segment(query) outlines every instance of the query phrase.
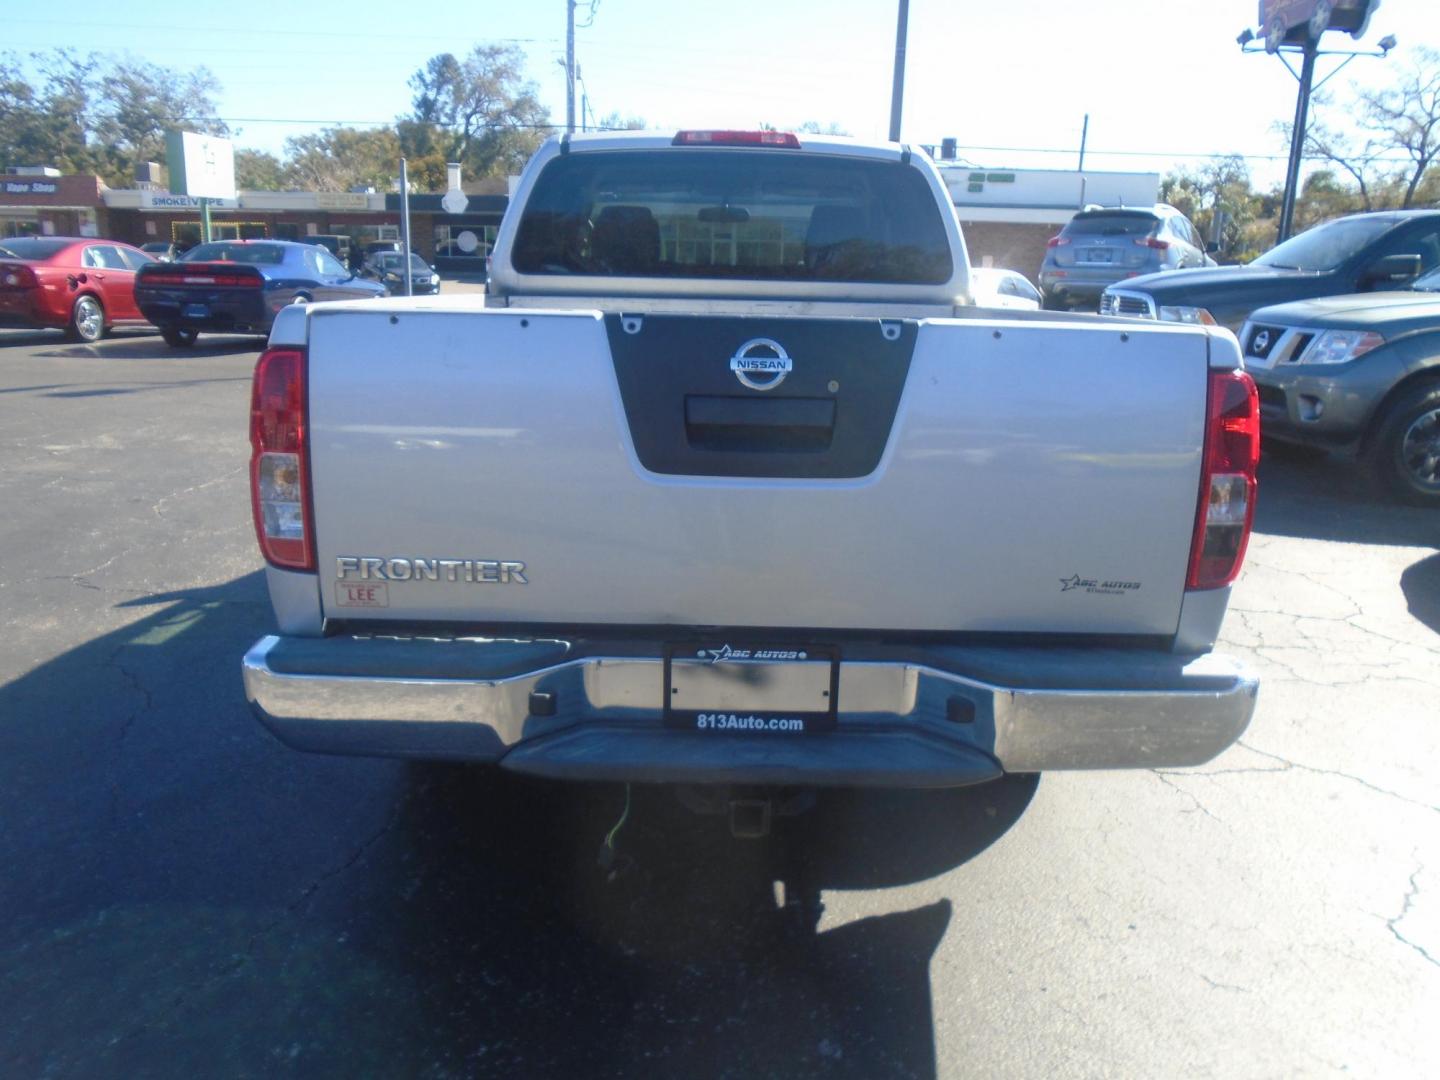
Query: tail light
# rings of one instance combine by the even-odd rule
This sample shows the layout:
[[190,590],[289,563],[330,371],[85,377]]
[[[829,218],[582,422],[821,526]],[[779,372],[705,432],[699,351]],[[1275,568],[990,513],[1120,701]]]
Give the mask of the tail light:
[[1170,243],[1152,236],[1137,238],[1134,241],[1135,245],[1161,251],[1168,250]]
[[672,140],[672,145],[749,146],[762,146],[801,149],[801,143],[794,133],[765,130],[755,131],[720,130],[688,130],[678,132]]
[[29,267],[21,265],[0,268],[0,284],[10,288],[33,288],[37,286],[38,282],[34,271]]
[[1067,237],[1059,235],[1050,238],[1047,242],[1047,249],[1053,249],[1059,247],[1071,245],[1072,241]]
[[268,348],[258,359],[253,377],[250,431],[252,449],[251,468],[252,504],[258,541],[264,557],[274,566],[296,570],[313,570],[315,566],[308,457],[306,373],[306,355],[299,348]]
[[1256,472],[1260,454],[1260,425],[1257,388],[1249,374],[1238,370],[1210,373],[1203,467],[1187,585],[1190,590],[1214,589],[1230,584],[1238,576],[1251,532],[1257,488]]
[[260,288],[263,283],[260,277],[245,275],[186,275],[167,283],[189,285],[210,285],[226,287],[247,287]]

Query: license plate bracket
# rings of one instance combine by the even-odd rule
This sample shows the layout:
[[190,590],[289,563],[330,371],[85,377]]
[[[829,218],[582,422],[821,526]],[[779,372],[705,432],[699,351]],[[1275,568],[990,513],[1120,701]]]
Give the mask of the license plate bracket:
[[839,650],[835,647],[700,642],[667,645],[664,654],[664,725],[670,729],[735,734],[809,734],[834,730],[838,718]]

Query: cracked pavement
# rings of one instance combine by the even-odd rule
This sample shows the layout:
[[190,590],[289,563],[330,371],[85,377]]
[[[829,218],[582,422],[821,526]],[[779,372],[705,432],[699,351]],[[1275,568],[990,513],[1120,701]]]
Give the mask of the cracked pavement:
[[298,755],[276,744],[244,710],[237,662],[271,619],[250,525],[245,466],[250,342],[225,338],[173,353],[151,335],[124,334],[95,347],[0,330],[0,740],[0,1069],[4,1077],[339,1076],[635,1076],[1378,1077],[1440,1075],[1440,909],[1433,869],[1440,864],[1440,516],[1376,500],[1359,473],[1340,464],[1265,460],[1256,533],[1221,643],[1262,675],[1258,714],[1240,744],[1201,768],[1020,777],[957,792],[831,795],[763,843],[738,843],[661,792],[640,789],[619,841],[631,867],[614,882],[595,865],[599,842],[621,813],[623,789],[539,784],[464,770]]

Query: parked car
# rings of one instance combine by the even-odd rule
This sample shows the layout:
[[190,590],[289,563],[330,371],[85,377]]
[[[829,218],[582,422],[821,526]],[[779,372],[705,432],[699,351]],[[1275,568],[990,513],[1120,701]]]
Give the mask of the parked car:
[[[398,252],[378,252],[370,260],[364,273],[385,286],[390,295],[403,295],[405,287],[404,275],[405,271],[404,256]],[[411,282],[414,295],[434,294],[440,292],[440,278],[437,272],[417,254],[412,252],[410,256]]]
[[1029,280],[1016,271],[998,268],[972,267],[970,274],[971,291],[976,305],[981,307],[1038,310],[1042,305],[1041,294]]
[[353,269],[354,247],[351,239],[348,235],[340,234],[319,234],[299,238],[298,242],[323,247],[348,267]]
[[1337,450],[1365,461],[1385,487],[1403,498],[1440,507],[1440,273],[1440,268],[1416,280],[1410,291],[1347,295],[1268,307],[1255,312],[1241,332],[1246,368],[1257,383],[1265,438],[1303,447]]
[[1216,265],[1209,255],[1216,245],[1206,245],[1188,219],[1173,207],[1159,203],[1152,208],[1092,207],[1079,213],[1049,242],[1039,278],[1047,309],[1065,309],[1085,305],[1093,311],[1106,287],[1125,279],[1157,272]]
[[352,260],[352,266],[360,273],[372,273],[373,265],[377,257],[383,254],[397,254],[403,249],[400,241],[372,241],[356,248]]
[[156,241],[142,244],[140,249],[158,261],[165,262],[176,261],[183,253],[177,244],[168,242]]
[[322,245],[266,240],[260,241],[224,241],[196,246],[175,263],[151,263],[138,277],[135,294],[144,316],[159,327],[166,343],[176,348],[192,346],[201,332],[268,334],[276,312],[293,303],[377,297],[386,294],[382,284],[355,276]]
[[42,236],[0,240],[0,326],[63,329],[72,340],[96,342],[117,325],[144,324],[145,318],[135,303],[135,271],[154,262],[149,254],[119,241]]
[[1440,210],[1372,212],[1341,217],[1303,232],[1242,267],[1230,267],[1140,278],[1107,289],[1102,297],[1100,313],[1161,320],[1220,325],[1237,332],[1256,309],[1290,301],[1399,288],[1440,265]]

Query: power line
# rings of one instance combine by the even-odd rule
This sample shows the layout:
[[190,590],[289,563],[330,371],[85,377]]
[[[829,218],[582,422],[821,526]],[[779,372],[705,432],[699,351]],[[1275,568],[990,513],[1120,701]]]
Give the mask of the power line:
[[[299,30],[267,26],[263,29],[254,29],[250,27],[213,25],[194,27],[191,31],[233,34],[248,34],[267,37],[284,36],[353,37],[371,39],[377,38],[375,31]],[[84,26],[97,28],[174,32],[175,25],[122,22],[98,22],[86,20]],[[419,40],[445,39],[453,41],[453,33],[446,31],[416,34],[395,33],[386,28],[383,37],[383,42],[399,38]],[[62,26],[74,28],[74,19],[6,19],[7,25]],[[559,41],[553,37],[501,37],[484,39],[490,42],[536,43],[549,43]],[[10,44],[28,45],[33,43],[11,42]],[[208,44],[205,51],[214,51]],[[39,44],[54,45],[53,41]]]
[[[1200,152],[1149,151],[1129,150],[1098,150],[1087,147],[1086,155],[1120,157],[1160,158],[1190,160],[1235,156],[1250,160],[1288,160],[1288,155],[1250,153],[1236,150]],[[1009,146],[989,146],[969,144],[957,144],[957,149],[990,152],[1074,155],[1074,148],[1021,147]],[[1384,157],[1373,160],[1395,163],[1412,161],[1407,157]],[[1307,160],[1331,160],[1327,155],[1306,154]]]

